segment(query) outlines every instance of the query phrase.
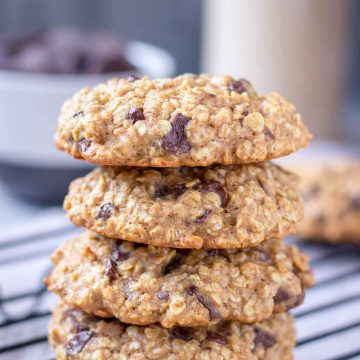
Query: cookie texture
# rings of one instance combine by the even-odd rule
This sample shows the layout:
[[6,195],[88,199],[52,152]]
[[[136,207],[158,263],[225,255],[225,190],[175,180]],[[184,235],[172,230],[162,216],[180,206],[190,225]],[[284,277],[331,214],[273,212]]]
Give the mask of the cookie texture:
[[308,144],[311,136],[293,105],[276,93],[271,93],[264,96],[258,95],[250,83],[244,79],[236,80],[228,76],[217,77],[206,75],[185,74],[175,78],[151,80],[146,77],[142,78],[116,79],[94,87],[81,90],[63,105],[60,116],[55,140],[58,148],[65,151],[75,158],[103,165],[172,167],[185,166],[207,166],[214,163],[227,164],[252,163],[271,159],[287,155]]
[[290,315],[286,313],[278,314],[263,322],[250,325],[242,325],[236,322],[226,322],[207,328],[191,328],[175,327],[171,329],[164,329],[158,325],[142,326],[127,326],[116,320],[105,320],[91,316],[79,311],[74,311],[60,304],[54,311],[49,328],[49,339],[52,346],[55,351],[57,360],[73,359],[80,360],[128,360],[162,359],[175,360],[258,360],[262,359],[271,360],[291,360],[293,348],[295,344],[295,333],[293,321]]
[[339,243],[344,242],[349,242],[360,245],[360,162],[356,160],[344,159],[344,161],[331,164],[308,163],[298,167],[299,173],[302,177],[302,193],[305,204],[305,218],[299,223],[298,230],[299,235],[310,239],[324,241]]
[[188,168],[132,168],[110,167],[98,168],[83,178],[73,181],[64,204],[70,218],[76,226],[83,226],[106,236],[160,246],[183,248],[235,248],[255,246],[265,239],[275,236],[281,236],[294,232],[296,223],[302,218],[303,205],[298,195],[298,178],[276,166],[269,163],[258,164]]
[[286,247],[280,239],[273,239],[263,242],[259,247],[251,249],[209,250],[186,250],[157,247],[112,239],[103,237],[86,231],[77,238],[62,245],[52,256],[54,268],[46,282],[49,290],[59,294],[64,302],[70,306],[98,316],[116,317],[123,322],[139,325],[145,325],[159,322],[163,326],[168,328],[175,325],[188,326],[207,326],[225,320],[236,320],[246,323],[260,321],[271,316],[273,312],[283,312],[302,303],[305,289],[313,285],[313,276],[309,268],[307,257],[295,247]]

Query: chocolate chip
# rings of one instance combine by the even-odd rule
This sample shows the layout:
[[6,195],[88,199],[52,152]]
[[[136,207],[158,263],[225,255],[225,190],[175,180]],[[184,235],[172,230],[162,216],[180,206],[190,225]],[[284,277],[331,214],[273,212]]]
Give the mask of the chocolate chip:
[[64,347],[65,351],[68,356],[73,356],[79,354],[83,349],[92,337],[94,334],[94,332],[90,330],[86,330],[78,333],[70,340],[64,345]]
[[204,223],[212,213],[212,210],[208,209],[210,210],[206,209],[208,210],[205,210],[203,214],[200,216],[196,218],[195,223]]
[[157,297],[161,300],[168,300],[169,298],[169,293],[170,292],[166,291],[159,290],[157,293]]
[[264,132],[265,135],[271,139],[274,140],[275,138],[272,132],[266,127],[265,127],[263,132]]
[[88,150],[91,145],[91,141],[89,140],[84,139],[79,141],[78,140],[77,144],[80,150],[80,151],[85,152]]
[[145,120],[144,111],[143,113],[143,108],[139,107],[131,107],[129,111],[126,118],[133,121],[133,124],[140,120]]
[[212,331],[208,331],[207,334],[207,340],[214,341],[222,345],[227,345],[229,342],[227,338],[221,334],[217,332]]
[[261,346],[265,349],[270,348],[275,345],[276,341],[276,339],[273,335],[266,331],[265,331],[258,327],[255,327],[254,330],[255,334],[254,341],[254,350]]
[[191,146],[188,140],[185,132],[185,128],[187,124],[191,119],[187,117],[180,113],[174,117],[171,125],[172,127],[170,131],[166,136],[162,138],[160,142],[160,146],[166,150],[172,153],[178,154],[187,153],[191,151]]
[[259,184],[264,191],[266,195],[270,196],[274,196],[274,193],[266,183],[266,182],[258,178],[257,180]]
[[183,258],[183,254],[182,254],[178,251],[177,251],[173,258],[170,260],[168,264],[166,264],[163,270],[163,275],[169,274],[171,272],[179,267]]
[[108,220],[112,215],[114,210],[117,209],[118,209],[117,206],[112,203],[108,202],[105,202],[100,208],[96,217],[96,219],[101,219]]
[[209,311],[209,314],[210,320],[220,319],[220,315],[218,311],[213,306],[213,305],[209,299],[200,292],[198,288],[194,285],[191,285],[186,288],[187,293],[190,295],[195,295],[198,301]]
[[271,262],[272,264],[272,258],[270,254],[266,251],[261,249],[254,249],[251,251],[255,254],[258,261],[270,264]]
[[74,332],[79,332],[83,330],[89,330],[79,321],[78,317],[80,314],[80,312],[75,310],[68,309],[64,312],[63,319],[64,320],[69,318],[72,324],[72,329],[70,329]]
[[175,327],[174,327],[169,331],[171,335],[172,338],[177,338],[185,341],[189,341],[192,339],[189,328],[177,326]]
[[116,267],[117,269],[116,262],[114,261],[110,258],[108,258],[106,262],[105,275],[109,277],[110,280],[114,280],[116,277],[117,272]]
[[307,201],[313,198],[317,197],[317,196],[320,192],[320,188],[319,186],[314,184],[314,185],[311,186],[302,193],[302,196],[305,201]]
[[210,180],[202,180],[201,182],[194,185],[192,188],[201,192],[211,192],[211,191],[215,192],[220,196],[221,204],[222,207],[225,207],[226,203],[227,203],[228,197],[226,192],[222,185],[218,181]]
[[79,112],[75,112],[73,115],[73,118],[75,118],[79,116],[83,116],[84,115],[84,111],[77,111]]
[[127,260],[129,258],[130,254],[131,253],[121,251],[120,247],[121,241],[119,243],[119,241],[115,243],[114,242],[112,249],[111,255],[111,259],[116,262],[123,261]]
[[287,291],[282,288],[279,288],[274,298],[274,302],[277,304],[287,301],[291,298],[291,296]]
[[233,91],[238,93],[241,94],[245,92],[247,92],[250,96],[250,94],[254,93],[254,91],[251,84],[248,80],[244,79],[238,79],[240,80],[235,80],[230,83],[229,87],[230,91]]
[[135,75],[129,75],[127,79],[129,82],[133,82],[140,79],[140,77]]
[[207,249],[206,251],[208,256],[217,256],[219,254],[219,250],[217,249]]
[[181,195],[186,191],[186,187],[184,184],[174,185],[169,185],[160,183],[156,183],[155,185],[154,198],[163,198],[169,195],[173,195],[177,197]]
[[354,210],[360,210],[360,196],[356,196],[356,197],[351,198],[350,203],[350,208]]

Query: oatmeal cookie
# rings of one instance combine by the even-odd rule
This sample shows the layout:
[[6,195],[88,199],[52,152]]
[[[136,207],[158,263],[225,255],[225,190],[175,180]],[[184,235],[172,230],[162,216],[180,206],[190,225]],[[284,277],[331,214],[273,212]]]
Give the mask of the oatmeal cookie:
[[312,162],[298,167],[299,173],[303,178],[302,185],[302,193],[305,204],[305,218],[299,224],[298,229],[299,235],[310,239],[327,241],[336,243],[349,242],[360,245],[360,162],[357,160],[344,159],[344,162],[338,162],[331,164],[321,164]]
[[253,323],[270,317],[272,313],[283,312],[302,303],[305,289],[313,285],[313,277],[308,265],[308,258],[295,247],[286,247],[280,239],[267,240],[258,247],[250,249],[212,250],[190,250],[163,248],[106,238],[86,231],[77,238],[62,245],[53,255],[54,268],[46,282],[49,290],[59,294],[64,302],[73,308],[104,317],[116,317],[123,322],[139,325],[146,325],[158,322],[164,327],[169,328],[175,325],[186,326],[208,326],[224,320],[236,320],[243,323]]
[[109,360],[144,360],[148,359],[189,360],[262,360],[291,360],[293,349],[295,345],[295,331],[292,317],[287,313],[278,314],[263,322],[250,325],[245,325],[235,322],[225,322],[206,328],[193,328],[175,327],[171,329],[165,329],[157,325],[144,326],[126,325],[114,319],[107,320],[87,315],[83,312],[71,310],[64,305],[60,305],[54,310],[49,329],[49,337],[51,345],[55,351],[57,360],[73,359],[80,360],[104,359]]
[[228,76],[217,77],[206,75],[185,74],[175,78],[151,80],[146,77],[142,78],[116,79],[94,87],[81,90],[63,105],[61,112],[55,141],[58,148],[78,159],[84,159],[93,163],[106,165],[171,167],[186,166],[207,166],[214,163],[227,164],[254,163],[287,155],[308,144],[311,136],[293,105],[276,93],[271,93],[264,96],[257,94],[251,84],[244,79],[236,80]]
[[298,177],[270,163],[257,163],[259,164],[203,167],[193,168],[130,168],[108,167],[98,168],[83,178],[79,178],[72,183],[64,204],[70,218],[76,226],[82,226],[106,236],[153,245],[180,248],[235,248],[255,246],[265,239],[275,236],[279,237],[294,232],[296,223],[302,218],[303,205],[298,195]]

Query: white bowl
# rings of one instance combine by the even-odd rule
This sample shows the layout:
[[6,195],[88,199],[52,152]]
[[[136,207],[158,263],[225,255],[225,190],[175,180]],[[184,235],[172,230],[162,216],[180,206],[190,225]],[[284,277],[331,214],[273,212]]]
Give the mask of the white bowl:
[[131,74],[142,75],[147,75],[151,77],[165,77],[173,75],[175,71],[175,62],[173,57],[166,51],[158,47],[140,42],[130,42],[125,49],[125,54],[130,63],[136,67],[135,71],[91,75],[75,74],[68,75],[48,74],[39,74],[11,71],[0,71],[0,162],[11,164],[51,168],[77,168],[88,165],[84,162],[76,161],[55,149],[53,140],[60,108],[63,102],[71,97],[73,93],[85,86],[91,86],[113,77],[126,77]]

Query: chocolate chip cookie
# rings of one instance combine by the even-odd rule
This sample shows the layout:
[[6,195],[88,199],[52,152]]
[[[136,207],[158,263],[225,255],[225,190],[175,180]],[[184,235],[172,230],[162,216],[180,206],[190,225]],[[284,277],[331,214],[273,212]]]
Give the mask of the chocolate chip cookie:
[[215,163],[226,164],[253,163],[287,155],[308,144],[311,136],[293,105],[276,93],[271,93],[264,96],[258,95],[250,83],[244,79],[236,80],[228,76],[217,77],[206,75],[185,74],[171,79],[161,79],[153,80],[133,76],[128,79],[114,79],[108,82],[94,87],[81,90],[65,103],[61,112],[56,138],[57,147],[78,159],[84,159],[96,164],[115,165],[168,167],[189,166],[207,166]]
[[350,160],[344,159],[342,163],[326,164],[312,163],[298,167],[299,171],[303,178],[302,189],[303,198],[305,202],[305,219],[299,223],[298,232],[300,236],[316,240],[320,240],[338,243],[341,242],[350,242],[360,245],[360,162],[357,160]]
[[298,195],[298,177],[270,163],[259,163],[248,165],[217,166],[190,168],[131,168],[109,167],[98,168],[83,178],[79,178],[72,183],[64,204],[70,218],[76,226],[83,226],[106,236],[160,246],[180,248],[235,248],[255,246],[265,239],[275,236],[281,236],[294,232],[296,223],[302,218],[303,205]]
[[106,238],[87,231],[77,238],[62,245],[53,255],[54,268],[46,282],[49,290],[59,294],[64,302],[70,306],[98,316],[109,317],[113,316],[125,323],[140,325],[146,325],[158,322],[164,327],[169,328],[175,325],[186,326],[208,326],[224,320],[236,320],[246,323],[260,321],[271,316],[273,312],[282,312],[301,304],[305,289],[313,285],[313,277],[308,265],[308,258],[295,247],[286,247],[280,239],[267,240],[254,249],[208,250],[188,250],[163,248]]
[[295,331],[292,317],[286,313],[278,314],[263,322],[250,325],[243,325],[237,322],[224,322],[208,328],[191,328],[175,327],[166,330],[158,325],[143,326],[125,325],[117,320],[107,320],[87,315],[83,312],[71,310],[64,305],[60,305],[54,310],[49,329],[49,336],[50,342],[55,351],[57,360],[73,359],[80,360],[104,359],[111,360],[142,359],[196,360],[206,359],[211,360],[228,359],[251,360],[291,360],[293,348],[295,344]]

